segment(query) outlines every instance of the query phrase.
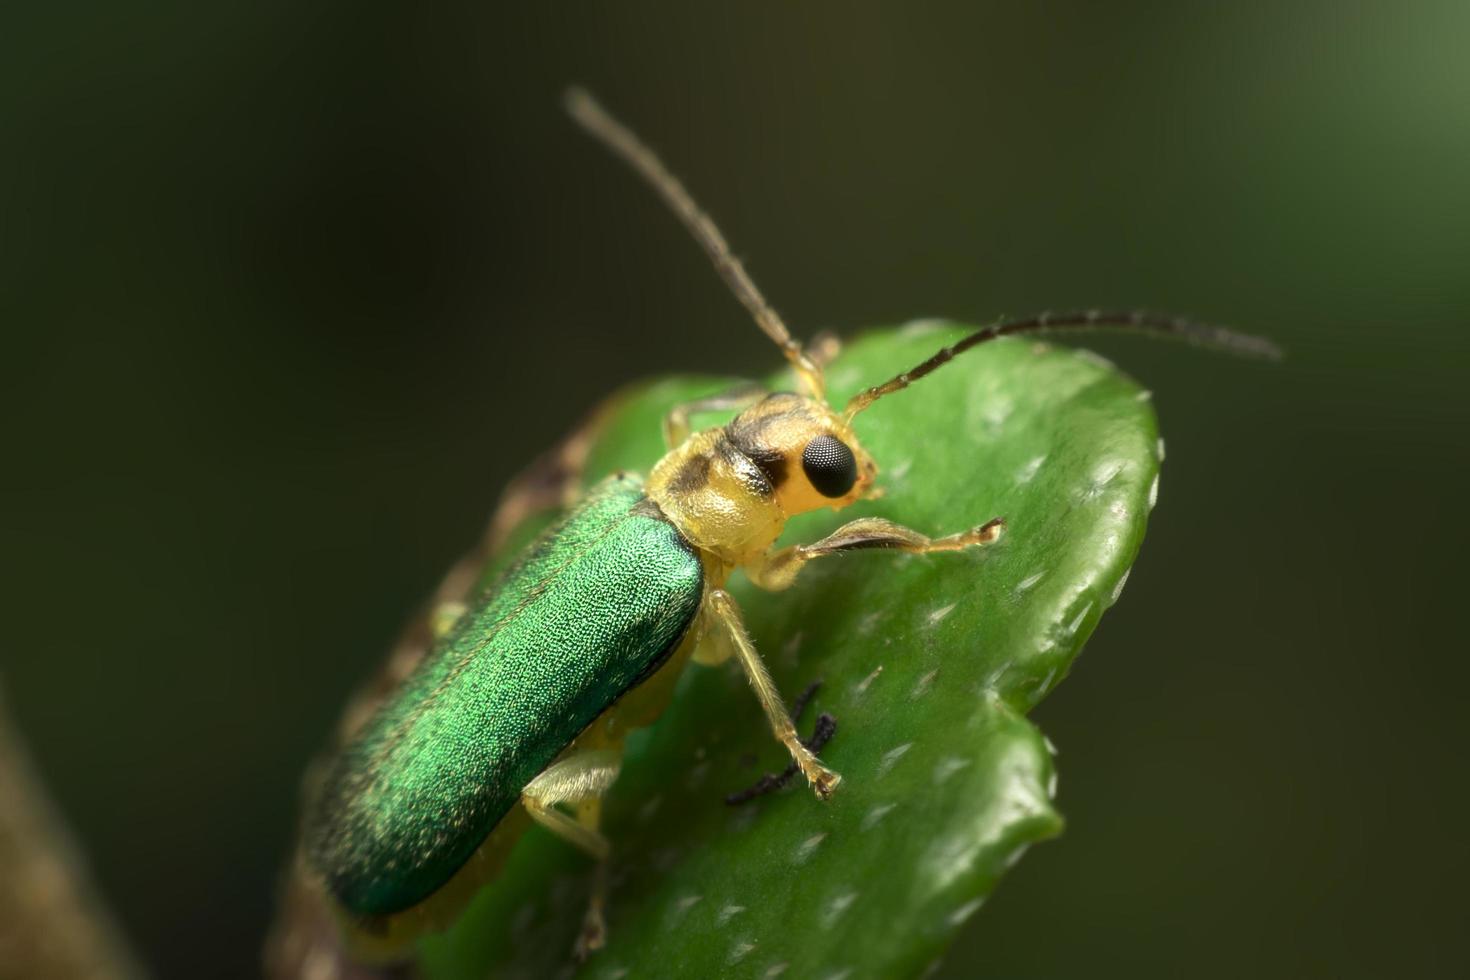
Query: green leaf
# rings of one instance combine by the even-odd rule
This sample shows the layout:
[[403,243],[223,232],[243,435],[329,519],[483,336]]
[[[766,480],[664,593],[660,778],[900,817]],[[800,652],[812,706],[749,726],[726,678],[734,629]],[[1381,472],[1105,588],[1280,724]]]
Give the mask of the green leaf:
[[[744,806],[727,806],[724,796],[787,764],[734,660],[718,668],[689,667],[668,713],[635,738],[604,813],[615,853],[607,945],[577,972],[582,976],[880,977],[916,975],[934,960],[1030,843],[1058,834],[1063,823],[1051,804],[1056,779],[1047,742],[1024,715],[1063,677],[1104,610],[1116,599],[1139,547],[1156,488],[1159,461],[1156,422],[1146,393],[1094,354],[1009,339],[986,345],[861,415],[857,434],[882,468],[883,499],[792,520],[782,542],[811,541],[855,516],[883,516],[931,534],[951,533],[1001,515],[1006,534],[990,547],[928,557],[866,551],[813,563],[786,593],[762,594],[737,577],[733,586],[754,637],[788,702],[817,678],[824,683],[799,727],[808,732],[817,711],[835,715],[839,728],[822,757],[845,777],[831,802],[822,803],[800,782]],[[587,897],[589,864],[538,828],[520,843],[501,879],[483,892],[452,931],[422,942],[423,964],[430,977],[572,975],[570,952]],[[655,383],[621,402],[590,456],[588,480],[620,467],[645,472],[661,453],[659,419],[671,404],[729,386],[729,381],[677,379]],[[862,337],[828,371],[835,403],[918,362],[969,331],[953,324],[924,323]]]

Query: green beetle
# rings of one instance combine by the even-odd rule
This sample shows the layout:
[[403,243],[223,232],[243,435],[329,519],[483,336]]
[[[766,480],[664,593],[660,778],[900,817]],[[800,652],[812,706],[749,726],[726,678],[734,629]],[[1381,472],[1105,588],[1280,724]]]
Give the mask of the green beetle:
[[[598,859],[597,885],[577,947],[582,954],[601,946],[608,843],[599,831],[600,799],[617,778],[625,734],[657,718],[686,663],[716,664],[734,656],[742,666],[773,730],[819,798],[828,798],[840,780],[801,740],[724,584],[740,568],[761,588],[784,590],[811,559],[853,550],[954,551],[984,545],[1003,533],[1000,518],[938,539],[878,518],[855,519],[814,544],[774,548],[788,518],[819,508],[839,509],[876,494],[877,467],[852,429],[855,417],[879,398],[903,389],[969,348],[999,337],[1048,329],[1130,327],[1253,354],[1274,355],[1269,342],[1185,321],[1098,311],[1006,321],[979,331],[834,410],[826,401],[823,367],[831,352],[802,348],[756,289],[714,225],[646,147],[583,92],[568,97],[571,115],[643,175],[706,249],[720,274],[792,365],[801,392],[737,392],[674,409],[663,425],[668,452],[643,479],[627,472],[608,476],[535,541],[474,601],[461,602],[462,578],[445,587],[429,639],[413,644],[391,686],[345,724],[346,744],[311,780],[297,864],[297,900],[331,909],[355,956],[391,960],[423,931],[445,926],[496,871],[532,820]],[[696,410],[740,409],[729,425],[691,434],[689,420]]]

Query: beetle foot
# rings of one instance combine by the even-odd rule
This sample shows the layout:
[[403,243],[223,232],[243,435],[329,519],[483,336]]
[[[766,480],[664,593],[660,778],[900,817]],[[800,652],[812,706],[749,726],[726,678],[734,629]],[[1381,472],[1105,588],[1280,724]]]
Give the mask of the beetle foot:
[[842,779],[841,775],[829,769],[813,757],[809,760],[803,760],[802,770],[818,798],[822,800],[828,800]]
[[[801,771],[797,762],[794,758],[781,773],[767,773],[747,789],[726,795],[725,801],[727,805],[739,805],[781,789]],[[806,748],[813,754],[820,752],[836,732],[837,724],[832,715],[824,713],[818,717],[811,737],[802,741]],[[815,681],[794,704],[793,714],[798,718],[820,683]],[[834,783],[828,786],[829,793]]]

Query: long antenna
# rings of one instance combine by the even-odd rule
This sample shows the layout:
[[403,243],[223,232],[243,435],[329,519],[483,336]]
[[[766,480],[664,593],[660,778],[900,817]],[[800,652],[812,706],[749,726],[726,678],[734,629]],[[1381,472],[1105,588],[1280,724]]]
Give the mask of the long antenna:
[[629,129],[613,117],[584,89],[573,87],[566,92],[564,100],[567,111],[584,129],[632,167],[661,197],[704,249],[718,272],[737,298],[751,314],[760,328],[779,346],[815,399],[824,399],[825,386],[821,368],[805,352],[755,285],[715,224],[699,207],[677,178],[672,175],[653,152]]
[[1134,330],[1156,336],[1171,336],[1202,346],[1244,355],[1276,360],[1281,357],[1281,350],[1269,340],[1182,318],[1167,317],[1142,311],[1113,311],[1088,310],[1059,314],[1045,312],[1031,317],[1001,321],[984,328],[937,352],[925,361],[882,384],[867,389],[850,398],[844,414],[848,421],[879,399],[902,389],[933,372],[960,354],[980,344],[1006,336],[1053,331],[1080,330]]

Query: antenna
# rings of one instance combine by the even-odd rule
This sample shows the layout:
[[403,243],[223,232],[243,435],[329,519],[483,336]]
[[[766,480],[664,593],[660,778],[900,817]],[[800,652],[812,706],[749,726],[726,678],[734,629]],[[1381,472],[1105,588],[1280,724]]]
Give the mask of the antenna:
[[1047,312],[1021,319],[1003,320],[984,328],[937,352],[925,361],[882,384],[867,389],[850,398],[844,413],[848,422],[878,399],[901,390],[936,370],[960,354],[980,344],[1006,336],[1053,331],[1084,330],[1137,331],[1154,337],[1173,337],[1201,346],[1275,361],[1281,358],[1281,350],[1271,341],[1225,328],[1141,311],[1106,312],[1094,309],[1060,314]]
[[660,196],[704,249],[717,271],[737,298],[751,314],[758,325],[780,348],[814,398],[825,399],[825,384],[821,368],[792,336],[780,317],[759,291],[713,221],[702,211],[677,178],[670,173],[655,154],[629,129],[612,116],[585,90],[573,86],[564,95],[565,108],[575,121],[635,170]]

